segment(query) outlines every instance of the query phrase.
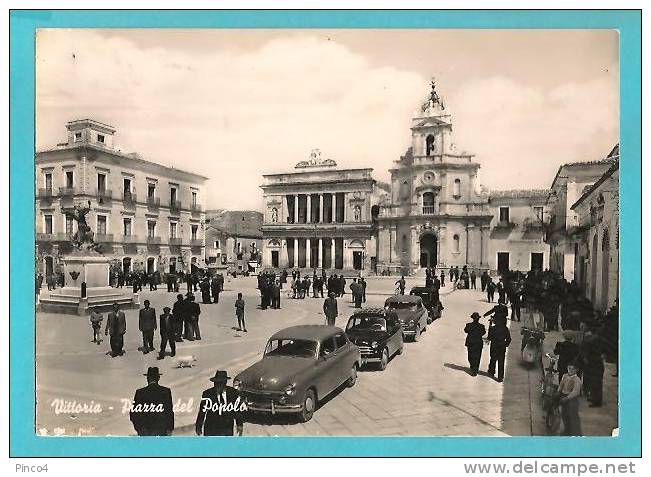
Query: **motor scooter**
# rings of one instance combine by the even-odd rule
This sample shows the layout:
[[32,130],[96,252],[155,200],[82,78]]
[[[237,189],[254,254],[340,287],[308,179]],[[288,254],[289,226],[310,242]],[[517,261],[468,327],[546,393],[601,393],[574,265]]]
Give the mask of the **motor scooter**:
[[541,330],[525,328],[521,328],[521,332],[522,338],[521,353],[523,361],[529,364],[532,364],[540,362],[542,356],[543,346],[543,342],[545,338],[545,333]]

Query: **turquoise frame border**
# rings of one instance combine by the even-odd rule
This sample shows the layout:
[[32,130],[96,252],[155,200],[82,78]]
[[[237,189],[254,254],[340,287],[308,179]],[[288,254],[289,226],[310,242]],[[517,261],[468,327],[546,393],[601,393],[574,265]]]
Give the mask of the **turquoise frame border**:
[[[252,11],[77,11],[13,10],[10,15],[10,261],[10,344],[10,419],[10,457],[131,456],[433,456],[456,457],[470,456],[501,457],[566,456],[618,457],[641,456],[641,10],[462,11],[458,10],[428,11],[318,11],[314,10]],[[620,168],[621,186],[620,283],[621,349],[627,351],[620,367],[620,435],[616,438],[515,437],[511,438],[393,437],[224,438],[202,439],[188,437],[168,439],[114,437],[110,438],[38,437],[34,435],[34,315],[33,272],[30,264],[34,263],[34,137],[34,40],[35,28],[78,28],[375,28],[396,29],[427,28],[508,29],[615,29],[620,30],[621,163]]]

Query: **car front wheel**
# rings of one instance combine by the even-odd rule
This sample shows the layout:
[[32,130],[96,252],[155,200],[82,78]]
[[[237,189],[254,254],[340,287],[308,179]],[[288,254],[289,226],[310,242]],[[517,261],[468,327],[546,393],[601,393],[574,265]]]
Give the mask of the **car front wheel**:
[[384,348],[382,352],[381,359],[378,365],[379,370],[382,371],[386,369],[388,363],[389,357],[388,349]]
[[420,340],[421,331],[420,324],[416,329],[416,330],[413,336],[413,341],[416,342]]
[[300,416],[302,422],[306,422],[311,419],[316,408],[316,404],[317,404],[315,392],[310,388],[306,393],[303,400],[303,409]]
[[357,378],[357,365],[355,364],[354,363],[351,369],[349,377],[346,382],[347,387],[352,387],[355,385]]

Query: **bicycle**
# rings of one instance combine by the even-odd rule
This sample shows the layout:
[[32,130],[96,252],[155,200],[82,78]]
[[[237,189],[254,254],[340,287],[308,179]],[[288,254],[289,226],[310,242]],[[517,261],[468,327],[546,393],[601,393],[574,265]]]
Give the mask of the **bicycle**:
[[541,382],[542,405],[544,413],[546,428],[553,433],[557,433],[560,427],[560,414],[558,390],[559,386],[558,379],[558,371],[556,367],[558,359],[558,357],[546,352],[546,356],[549,360],[549,366],[544,368],[545,372],[544,377]]

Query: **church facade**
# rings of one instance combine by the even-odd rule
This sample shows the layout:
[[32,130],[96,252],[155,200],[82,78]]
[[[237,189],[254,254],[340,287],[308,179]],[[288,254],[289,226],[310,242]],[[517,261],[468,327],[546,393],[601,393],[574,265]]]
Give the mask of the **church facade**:
[[378,244],[377,273],[386,271],[402,273],[413,273],[420,269],[430,267],[443,268],[466,265],[476,268],[489,268],[489,255],[490,226],[493,216],[489,206],[489,194],[480,187],[478,179],[479,164],[473,160],[472,154],[458,150],[453,141],[451,115],[447,112],[433,85],[429,98],[412,120],[412,145],[391,170],[391,194],[381,206],[378,221]]
[[334,161],[321,159],[317,150],[309,160],[298,163],[293,172],[265,175],[262,187],[265,207],[263,227],[263,266],[277,268],[324,268],[347,273],[414,274],[426,268],[447,269],[455,266],[490,271],[543,269],[549,267],[549,245],[544,241],[548,213],[547,198],[549,190],[511,190],[490,192],[479,184],[480,164],[474,160],[474,155],[458,149],[453,140],[451,114],[445,109],[433,82],[428,99],[414,116],[411,123],[412,141],[406,152],[390,170],[390,184],[372,179],[372,169],[339,169]]

